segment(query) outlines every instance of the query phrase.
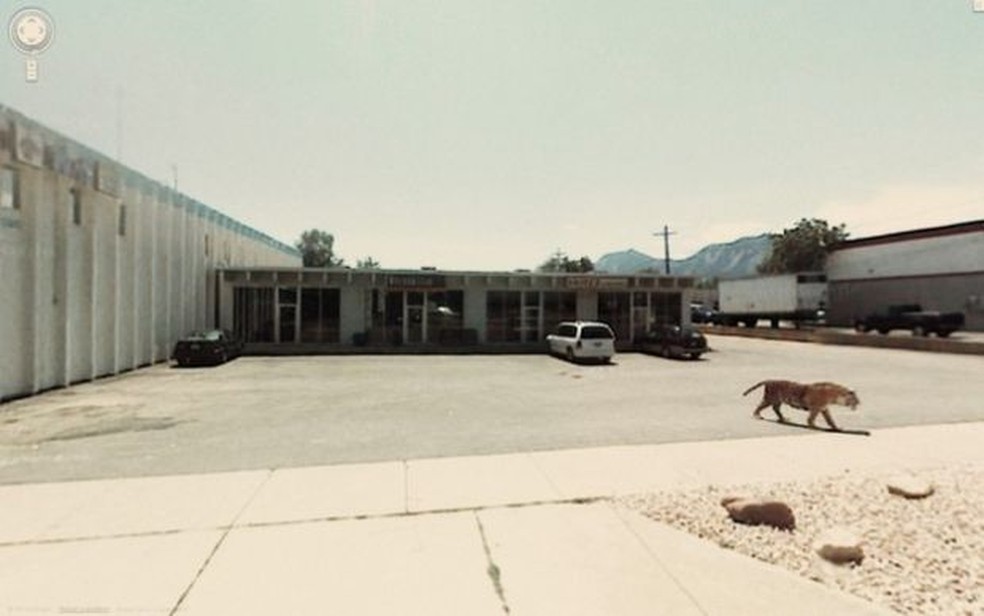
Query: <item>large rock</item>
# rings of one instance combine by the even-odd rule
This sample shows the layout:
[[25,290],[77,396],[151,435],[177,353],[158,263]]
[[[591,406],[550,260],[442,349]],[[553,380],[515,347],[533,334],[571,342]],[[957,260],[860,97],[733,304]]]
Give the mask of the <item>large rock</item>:
[[911,499],[919,499],[924,498],[934,493],[935,489],[934,485],[930,482],[913,476],[901,475],[892,478],[888,481],[887,486],[889,493]]
[[835,527],[822,532],[814,542],[814,549],[818,555],[827,561],[836,564],[860,563],[864,557],[864,553],[860,537],[852,530],[842,527]]
[[791,509],[787,504],[780,501],[773,501],[759,500],[733,496],[723,498],[721,503],[728,512],[730,518],[736,522],[751,525],[765,525],[784,530],[795,530],[795,517]]

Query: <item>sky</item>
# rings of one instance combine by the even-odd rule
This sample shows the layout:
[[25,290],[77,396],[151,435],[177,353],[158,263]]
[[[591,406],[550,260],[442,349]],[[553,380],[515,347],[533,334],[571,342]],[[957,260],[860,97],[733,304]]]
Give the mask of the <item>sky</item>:
[[55,21],[54,43],[38,57],[39,81],[25,80],[25,57],[8,41],[0,41],[0,101],[49,127],[290,245],[310,227],[334,234],[336,254],[351,264],[370,256],[384,267],[501,270],[537,267],[556,251],[596,259],[606,253],[631,248],[661,257],[663,225],[669,226],[671,257],[683,259],[708,244],[789,228],[802,218],[822,218],[858,237],[984,218],[984,12],[974,12],[972,0],[744,0],[734,3],[680,0],[82,0],[0,2],[3,25],[24,5],[42,8]]

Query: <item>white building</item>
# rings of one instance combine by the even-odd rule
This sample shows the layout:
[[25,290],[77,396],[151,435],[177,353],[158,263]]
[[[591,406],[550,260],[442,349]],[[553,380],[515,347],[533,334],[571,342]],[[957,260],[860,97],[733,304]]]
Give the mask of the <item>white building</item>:
[[274,353],[312,353],[364,346],[379,350],[394,347],[419,351],[459,348],[512,351],[542,349],[544,337],[562,320],[603,320],[615,330],[618,348],[628,348],[656,323],[687,323],[695,278],[640,273],[622,276],[591,273],[469,272],[429,270],[371,270],[251,267],[223,269],[219,276],[219,324],[237,333],[247,344],[247,350]]
[[894,304],[920,304],[924,309],[961,312],[965,314],[967,330],[984,330],[984,219],[952,225],[907,231],[851,240],[840,245],[829,255],[826,268],[829,284],[829,319],[833,324],[850,325],[855,318]]
[[177,337],[216,323],[216,268],[235,266],[300,266],[298,251],[135,172],[30,120],[16,111],[0,106],[0,400],[100,377],[166,360]]

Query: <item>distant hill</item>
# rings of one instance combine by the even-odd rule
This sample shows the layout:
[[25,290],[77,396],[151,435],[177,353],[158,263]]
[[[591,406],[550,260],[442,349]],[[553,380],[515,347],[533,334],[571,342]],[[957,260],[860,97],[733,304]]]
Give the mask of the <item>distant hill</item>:
[[[757,236],[745,237],[726,243],[713,244],[706,246],[690,257],[670,260],[671,274],[704,277],[731,278],[754,275],[759,264],[768,256],[771,244],[768,233]],[[604,254],[595,263],[595,270],[615,274],[627,274],[650,270],[661,272],[665,269],[663,259],[658,259],[633,249]]]

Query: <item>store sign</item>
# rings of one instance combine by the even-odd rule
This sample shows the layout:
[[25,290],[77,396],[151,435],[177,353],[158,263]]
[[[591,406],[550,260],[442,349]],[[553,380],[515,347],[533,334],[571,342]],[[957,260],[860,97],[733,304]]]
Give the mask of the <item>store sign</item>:
[[96,173],[96,167],[95,162],[84,158],[76,158],[70,161],[69,170],[69,174],[75,181],[78,185],[88,187],[93,187]]
[[28,129],[21,125],[16,125],[14,148],[14,156],[16,160],[37,167],[43,167],[44,159],[44,144],[40,132]]
[[121,179],[118,171],[113,165],[100,161],[96,167],[96,189],[111,196],[119,197],[121,194]]
[[416,274],[395,274],[386,276],[386,286],[393,289],[442,289],[446,287],[446,278],[440,275]]
[[565,285],[567,289],[589,289],[594,290],[617,289],[624,289],[628,287],[628,278],[601,278],[594,276],[583,276],[579,277],[567,277]]

